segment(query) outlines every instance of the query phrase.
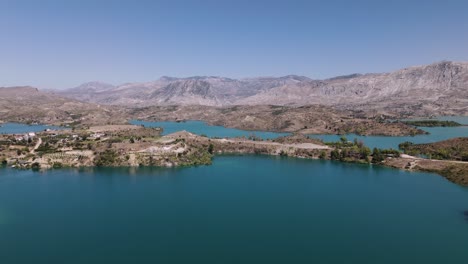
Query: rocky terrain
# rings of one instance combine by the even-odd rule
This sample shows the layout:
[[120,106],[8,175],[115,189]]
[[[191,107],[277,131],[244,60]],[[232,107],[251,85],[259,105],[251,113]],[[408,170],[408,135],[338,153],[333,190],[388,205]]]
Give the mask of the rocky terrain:
[[388,123],[381,115],[369,117],[361,112],[334,109],[328,106],[314,105],[294,107],[290,106],[282,106],[264,105],[252,106],[248,105],[219,107],[198,105],[178,106],[161,106],[130,108],[125,106],[103,105],[83,102],[63,97],[55,93],[43,92],[31,87],[12,87],[10,88],[0,88],[0,121],[27,123],[38,123],[60,125],[75,127],[85,127],[94,125],[123,124],[132,119],[153,120],[157,121],[170,120],[203,120],[213,125],[217,125],[248,130],[295,132],[305,134],[335,134],[354,133],[364,135],[386,135],[391,136],[420,134],[424,132],[416,128],[400,123]]
[[51,131],[46,131],[31,135],[26,138],[22,135],[0,135],[0,165],[20,168],[43,169],[68,167],[115,166],[161,166],[166,167],[200,165],[210,165],[214,154],[258,154],[284,156],[313,159],[329,159],[344,162],[371,163],[384,165],[407,170],[416,170],[436,172],[453,182],[463,185],[468,185],[468,162],[449,160],[433,160],[420,158],[407,155],[395,150],[374,149],[373,152],[359,141],[351,142],[343,138],[339,141],[325,144],[318,140],[301,135],[294,135],[271,140],[236,138],[210,138],[181,131],[161,137],[161,129],[127,125],[102,125],[84,129]]
[[36,88],[30,87],[10,87],[6,88],[0,88],[0,120],[24,123],[38,123],[62,125],[87,124],[105,124],[109,122],[125,122],[124,111],[118,107],[104,107],[63,97],[53,93],[40,91]]
[[264,105],[254,106],[243,106],[215,107],[195,105],[195,106],[165,106],[130,109],[128,115],[134,119],[162,121],[202,120],[212,125],[216,125],[247,130],[251,130],[285,132],[292,132],[304,134],[339,134],[354,133],[362,135],[382,135],[391,136],[425,134],[425,132],[415,127],[398,122],[387,122],[383,116],[375,116],[371,118],[363,117],[361,113],[339,110],[330,107],[318,105],[296,107]]
[[219,77],[195,77],[183,78],[163,77],[156,81],[144,83],[130,83],[117,86],[98,82],[91,82],[72,89],[49,92],[40,91],[32,87],[22,87],[0,88],[0,121],[8,121],[27,123],[40,123],[76,126],[86,126],[100,124],[124,124],[130,119],[159,120],[203,120],[210,124],[249,130],[257,130],[291,132],[306,134],[337,134],[354,133],[362,135],[385,135],[392,136],[421,134],[423,131],[399,122],[388,122],[393,119],[417,116],[450,115],[468,115],[468,63],[456,62],[440,62],[431,65],[412,67],[389,73],[340,76],[324,80],[314,80],[303,76],[265,77],[242,79],[234,79]]
[[299,157],[318,158],[320,153],[328,153],[331,149],[320,141],[307,139],[290,141],[286,138],[279,142],[256,140],[248,140],[243,138],[227,139],[212,139],[182,131],[161,137],[159,128],[145,128],[140,126],[124,125],[105,125],[76,130],[46,131],[30,137],[26,138],[15,135],[0,135],[0,164],[21,168],[43,169],[67,167],[111,166],[162,166],[167,167],[211,164],[211,159],[214,154],[229,153],[250,153],[276,155],[287,155]]
[[306,77],[292,75],[281,77],[265,77],[242,79],[236,79],[208,76],[181,78],[163,77],[156,81],[144,83],[132,83],[116,86],[96,82],[87,84],[67,90],[57,91],[61,95],[80,100],[101,104],[135,106],[174,105],[199,105],[218,106],[245,105],[282,105],[299,106],[317,104],[332,106],[341,109],[361,110],[367,112],[377,111],[381,113],[396,113],[404,115],[445,115],[449,114],[468,115],[468,63],[443,61],[429,65],[405,68],[391,73],[355,74],[322,80],[314,80]]

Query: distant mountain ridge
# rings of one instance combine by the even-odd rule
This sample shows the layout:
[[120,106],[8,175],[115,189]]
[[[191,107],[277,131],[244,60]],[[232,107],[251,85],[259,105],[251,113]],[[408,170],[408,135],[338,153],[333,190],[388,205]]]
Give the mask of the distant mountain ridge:
[[468,108],[468,62],[459,62],[443,61],[428,65],[411,67],[388,73],[356,74],[335,77],[323,80],[315,80],[302,76],[291,75],[280,77],[262,77],[239,79],[211,76],[197,76],[185,78],[169,77],[165,76],[156,81],[143,83],[130,83],[117,86],[96,82],[89,83],[70,89],[56,92],[61,95],[79,100],[102,104],[133,106],[176,105],[200,105],[217,106],[240,105],[296,105],[323,104],[333,106],[356,106],[381,104],[387,106],[397,104],[431,104],[431,107],[442,107],[446,106],[462,108]]

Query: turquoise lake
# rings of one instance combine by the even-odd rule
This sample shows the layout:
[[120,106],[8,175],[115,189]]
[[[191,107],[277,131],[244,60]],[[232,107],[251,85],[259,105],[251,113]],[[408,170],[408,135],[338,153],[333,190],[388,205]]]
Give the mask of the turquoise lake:
[[16,123],[2,123],[4,124],[0,124],[0,134],[19,134],[31,132],[39,132],[43,131],[47,129],[54,129],[52,130],[65,129],[62,127],[43,125],[31,125]]
[[[50,170],[41,172],[0,168],[0,263],[250,263],[465,263],[468,259],[468,188],[456,185],[435,174],[403,171],[377,166],[265,156],[216,156],[213,165],[184,168],[99,168]],[[163,127],[166,134],[181,130],[213,137],[236,137],[253,135],[266,139],[287,135],[283,133],[248,131],[211,126],[199,121],[175,122],[155,122],[133,121],[134,124]],[[357,137],[371,147],[395,148],[403,141],[422,143],[468,135],[468,126],[448,128],[422,128],[432,134],[412,137]],[[44,130],[53,127],[15,124],[1,124],[0,133],[21,133]],[[312,135],[327,141],[340,140],[337,135]],[[348,135],[350,141],[356,136]]]
[[129,123],[136,125],[143,125],[146,127],[163,127],[163,135],[171,134],[178,131],[185,130],[192,133],[200,135],[205,135],[209,137],[218,137],[222,138],[229,137],[248,137],[252,135],[264,139],[272,139],[283,136],[290,135],[290,133],[282,133],[259,131],[248,131],[230,128],[226,128],[222,126],[211,126],[202,121],[193,121],[173,122],[169,121],[165,122],[158,122],[135,120],[133,120]]
[[[352,141],[356,138],[372,149],[373,147],[382,148],[389,148],[398,149],[398,145],[403,142],[408,141],[415,143],[430,143],[457,137],[468,137],[468,126],[462,126],[458,127],[419,127],[431,134],[425,135],[394,137],[378,136],[361,136],[353,134],[346,135],[347,139]],[[248,136],[253,134],[264,139],[272,139],[290,134],[286,133],[265,132],[257,131],[248,131],[217,126],[211,126],[201,121],[171,122],[162,122],[140,121],[133,120],[131,123],[137,125],[143,125],[147,127],[162,127],[164,130],[164,134],[169,134],[178,131],[185,130],[200,135],[204,134],[210,137],[235,137]],[[308,135],[311,137],[320,139],[326,142],[334,142],[340,140],[341,135]],[[452,117],[452,119],[462,122],[468,117]],[[450,117],[440,117],[445,121]]]
[[175,169],[141,168],[102,168],[75,170],[67,169],[38,172],[0,168],[0,263],[258,263],[466,263],[468,259],[468,218],[463,215],[468,209],[468,189],[451,183],[436,174],[408,172],[376,166],[349,164],[327,161],[260,156],[217,156],[213,165]]
[[[468,126],[461,126],[457,127],[421,127],[419,128],[430,133],[426,135],[408,136],[395,137],[379,136],[362,136],[351,134],[346,135],[346,138],[352,142],[355,138],[363,142],[367,146],[371,148],[371,149],[375,147],[380,148],[389,148],[398,149],[398,145],[403,142],[408,141],[418,144],[421,143],[431,143],[457,137],[468,137]],[[339,135],[308,135],[311,137],[320,139],[326,142],[330,142],[339,141],[341,136]]]

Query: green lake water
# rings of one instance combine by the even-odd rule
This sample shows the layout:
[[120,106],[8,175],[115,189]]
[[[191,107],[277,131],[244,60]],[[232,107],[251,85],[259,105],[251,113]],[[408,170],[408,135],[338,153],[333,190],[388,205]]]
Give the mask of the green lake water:
[[36,172],[25,170],[0,169],[0,263],[243,263],[466,263],[468,259],[468,221],[462,212],[468,210],[468,188],[457,186],[434,174],[412,173],[376,166],[349,164],[327,161],[259,156],[217,156],[213,165],[175,169],[139,168],[105,168]]

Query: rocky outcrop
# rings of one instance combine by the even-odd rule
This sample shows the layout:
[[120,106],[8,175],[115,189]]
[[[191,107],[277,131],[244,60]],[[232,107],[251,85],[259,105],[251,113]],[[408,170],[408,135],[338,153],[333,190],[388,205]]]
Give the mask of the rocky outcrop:
[[405,68],[391,73],[367,74],[354,74],[322,80],[313,80],[307,77],[291,75],[282,77],[264,77],[241,79],[207,76],[183,78],[163,77],[156,81],[145,83],[131,83],[114,87],[110,85],[95,83],[86,84],[79,87],[59,92],[64,96],[96,103],[133,106],[172,105],[205,105],[216,106],[239,105],[299,105],[322,104],[350,109],[388,109],[397,108],[403,111],[414,111],[414,109],[434,111],[452,110],[460,114],[468,114],[468,63],[443,61],[429,65]]

